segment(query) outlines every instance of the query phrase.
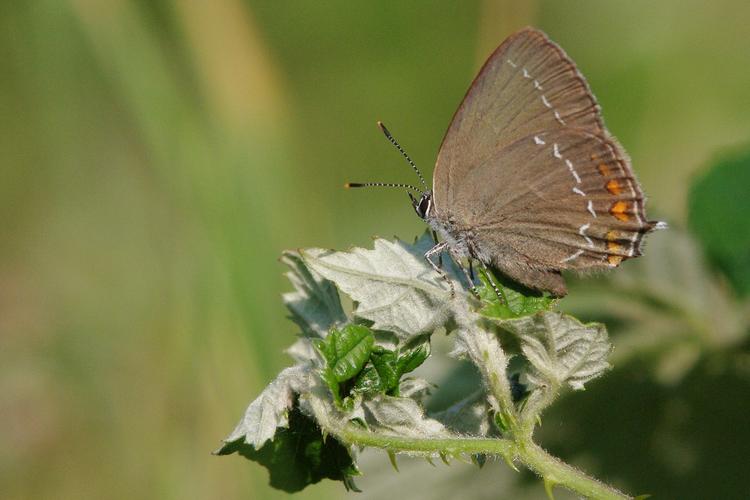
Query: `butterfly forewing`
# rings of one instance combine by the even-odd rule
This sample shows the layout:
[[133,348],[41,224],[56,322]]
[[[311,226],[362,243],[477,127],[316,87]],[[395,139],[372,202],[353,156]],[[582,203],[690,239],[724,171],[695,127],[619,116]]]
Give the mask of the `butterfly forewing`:
[[[434,192],[436,207],[449,206],[453,203],[456,190],[470,171],[485,162],[498,151],[524,137],[550,130],[569,127],[606,135],[597,104],[584,79],[562,49],[537,30],[527,28],[509,37],[490,57],[474,81],[454,116],[440,149],[434,174]],[[506,164],[503,168],[514,167]]]

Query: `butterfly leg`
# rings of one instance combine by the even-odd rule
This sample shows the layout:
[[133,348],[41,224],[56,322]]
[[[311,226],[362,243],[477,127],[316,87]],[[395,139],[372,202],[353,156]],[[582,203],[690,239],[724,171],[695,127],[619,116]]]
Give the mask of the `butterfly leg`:
[[[437,233],[435,230],[432,230],[432,237],[435,244],[436,245],[439,243]],[[438,253],[438,267],[442,269],[442,253]]]
[[448,247],[447,242],[442,242],[437,244],[425,253],[424,257],[433,269],[449,284],[451,297],[452,299],[455,295],[455,291],[453,283],[445,272],[432,261],[431,257],[436,254],[440,255],[440,253]]
[[488,266],[484,262],[480,261],[484,270],[485,270],[486,276],[488,281],[492,287],[498,298],[501,304],[505,304],[506,302],[497,285],[492,278],[492,274]]
[[[473,273],[466,269],[461,260],[459,255],[449,249],[448,250],[450,255],[453,260],[463,273],[470,287],[470,291],[476,298],[480,298],[478,290],[474,284]],[[471,270],[471,258],[468,259],[470,268]]]

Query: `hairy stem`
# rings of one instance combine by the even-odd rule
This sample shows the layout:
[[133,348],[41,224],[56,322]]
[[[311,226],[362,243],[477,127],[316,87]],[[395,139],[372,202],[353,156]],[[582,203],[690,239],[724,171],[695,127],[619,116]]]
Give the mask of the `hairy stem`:
[[423,438],[398,436],[369,431],[355,424],[348,424],[336,434],[339,439],[351,445],[368,446],[396,452],[455,455],[460,454],[471,455],[481,453],[492,455],[499,455],[510,461],[517,460],[543,478],[549,483],[563,487],[588,498],[607,499],[616,499],[633,498],[618,490],[598,481],[579,470],[554,457],[528,439],[521,440],[462,437],[440,438]]
[[605,499],[627,499],[631,497],[589,476],[577,469],[552,456],[528,438],[521,438],[517,440],[503,439],[462,437],[440,438],[419,438],[385,434],[366,430],[355,424],[349,424],[335,433],[339,439],[351,445],[375,447],[394,452],[458,455],[456,454],[482,454],[499,455],[510,461],[518,461],[553,485],[558,485],[588,498]]
[[525,405],[520,412],[520,418],[517,427],[512,430],[518,435],[527,436],[530,440],[535,428],[535,427],[541,416],[541,414],[547,407],[551,405],[556,398],[560,389],[558,384],[550,387],[540,388],[534,391],[528,398]]
[[591,477],[581,471],[551,455],[534,443],[529,440],[519,444],[517,451],[517,457],[526,466],[550,483],[559,485],[588,498],[603,499],[624,499],[633,498]]
[[505,456],[512,456],[515,451],[516,446],[513,441],[506,439],[462,437],[436,438],[420,438],[386,434],[366,430],[354,424],[349,424],[338,433],[339,437],[350,444],[380,448],[389,451],[434,454],[442,453],[448,455],[484,453]]

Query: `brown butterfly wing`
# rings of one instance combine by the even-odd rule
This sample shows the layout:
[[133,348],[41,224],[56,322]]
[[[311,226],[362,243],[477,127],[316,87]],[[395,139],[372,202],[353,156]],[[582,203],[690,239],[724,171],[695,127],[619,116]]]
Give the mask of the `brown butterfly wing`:
[[[643,194],[625,154],[613,139],[581,130],[560,129],[524,138],[501,149],[490,159],[472,171],[464,186],[474,185],[471,209],[466,208],[461,212],[481,255],[486,255],[493,264],[512,278],[532,288],[547,290],[564,295],[564,285],[558,271],[568,269],[578,270],[618,266],[623,260],[641,255],[641,244],[644,234],[654,229],[656,223],[647,219]],[[507,162],[515,166],[513,176],[500,176],[501,164]],[[470,193],[458,191],[461,199]]]
[[[585,80],[563,50],[538,30],[526,28],[510,36],[493,53],[480,71],[455,114],[440,148],[433,177],[435,206],[439,208],[453,205],[456,191],[470,171],[485,162],[505,146],[534,133],[566,127],[571,127],[606,135],[597,104]],[[502,164],[499,168],[514,168],[514,165]]]
[[526,28],[509,37],[490,57],[473,83],[450,124],[439,153],[434,174],[434,203],[437,216],[463,238],[472,242],[474,256],[497,267],[511,278],[532,288],[563,296],[567,291],[560,271],[617,266],[624,259],[640,255],[642,236],[657,225],[646,219],[644,197],[625,153],[604,127],[597,104],[585,80],[563,50],[537,30]]

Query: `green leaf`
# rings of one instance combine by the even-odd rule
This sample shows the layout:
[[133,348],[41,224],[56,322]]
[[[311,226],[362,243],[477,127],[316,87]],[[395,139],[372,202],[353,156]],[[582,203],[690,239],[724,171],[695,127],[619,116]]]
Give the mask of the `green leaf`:
[[374,337],[370,329],[362,325],[348,325],[341,330],[333,330],[326,340],[328,347],[325,352],[331,370],[337,382],[341,383],[355,377],[363,368],[369,359],[374,342]]
[[381,385],[383,392],[389,392],[398,387],[400,375],[397,369],[396,360],[397,362],[396,353],[382,349],[377,351],[372,352],[370,360],[381,381]]
[[[478,289],[483,306],[479,312],[485,316],[493,318],[514,318],[533,314],[539,311],[550,309],[556,301],[552,298],[524,288],[519,285],[506,280],[498,280],[492,272],[480,268],[479,275],[482,284]],[[492,286],[490,280],[496,284],[502,298],[500,299]]]
[[343,384],[358,376],[368,362],[370,358],[374,343],[374,337],[370,329],[362,325],[347,325],[341,330],[332,330],[325,339],[315,339],[314,344],[326,360],[326,366],[319,374],[330,390],[337,405],[341,408],[350,408],[352,401],[348,399],[350,386],[342,389]]
[[429,356],[431,351],[430,335],[421,335],[412,338],[400,349],[398,355],[397,368],[399,377],[414,370],[422,364]]
[[344,407],[344,398],[346,395],[342,396],[341,392],[341,384],[337,381],[335,376],[332,370],[326,368],[320,372],[321,379],[323,380],[333,396],[334,402],[340,407]]
[[395,352],[376,346],[372,350],[369,362],[357,379],[353,391],[369,395],[378,393],[394,395],[398,395],[400,380],[403,375],[414,370],[426,360],[430,353],[430,338],[427,334],[411,338],[402,348]]
[[692,184],[689,195],[689,227],[699,238],[706,253],[713,263],[724,272],[737,292],[743,296],[750,293],[750,216],[750,198],[747,193],[747,189],[750,184],[750,150],[740,154],[720,159],[706,174],[696,179]]
[[216,454],[225,455],[237,452],[248,459],[259,463],[268,469],[271,487],[291,493],[299,491],[326,478],[341,481],[349,488],[353,487],[352,477],[360,474],[347,448],[331,436],[324,437],[316,422],[303,414],[295,404],[289,415],[289,426],[278,430],[274,438],[259,449],[241,439],[225,444]]
[[503,411],[499,411],[494,414],[495,422],[500,432],[504,434],[510,431],[511,427],[508,421],[508,417]]
[[360,374],[355,383],[353,391],[364,394],[386,393],[391,391],[398,387],[399,379],[399,374],[397,370],[395,353],[379,347],[375,347],[371,353],[370,361],[364,370]]

